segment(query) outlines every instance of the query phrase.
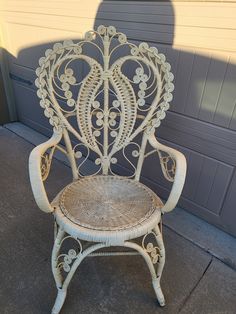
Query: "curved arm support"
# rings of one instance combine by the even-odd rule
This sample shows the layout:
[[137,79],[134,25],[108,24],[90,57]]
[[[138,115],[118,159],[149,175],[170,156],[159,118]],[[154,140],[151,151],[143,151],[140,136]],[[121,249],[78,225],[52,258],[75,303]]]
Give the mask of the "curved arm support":
[[62,137],[62,133],[60,132],[55,132],[51,138],[47,141],[46,142],[39,145],[33,149],[29,157],[29,173],[31,185],[34,197],[37,204],[39,208],[43,211],[49,213],[54,211],[52,210],[54,210],[49,201],[44,187],[42,174],[41,171],[41,160],[43,155],[47,150],[47,149],[55,147],[60,141]]
[[185,180],[187,167],[185,156],[180,152],[174,149],[164,145],[158,142],[154,134],[152,134],[148,139],[151,146],[158,151],[163,151],[170,155],[170,157],[174,159],[176,164],[175,176],[174,179],[171,191],[169,197],[164,206],[162,209],[162,212],[169,212],[175,208],[182,192]]

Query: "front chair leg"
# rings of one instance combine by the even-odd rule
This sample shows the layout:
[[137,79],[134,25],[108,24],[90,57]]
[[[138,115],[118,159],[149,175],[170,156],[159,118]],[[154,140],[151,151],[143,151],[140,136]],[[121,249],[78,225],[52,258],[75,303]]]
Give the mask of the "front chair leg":
[[57,314],[61,312],[60,311],[65,301],[66,296],[67,292],[67,290],[65,290],[58,288],[58,291],[56,300],[51,313],[53,314]]
[[[147,234],[143,237],[142,246],[143,248],[150,257],[152,263],[155,268],[155,274],[151,271],[152,279],[153,287],[157,297],[160,306],[164,306],[165,304],[165,300],[160,284],[161,277],[165,262],[165,249],[163,241],[162,234],[158,225],[153,229],[153,231]],[[157,246],[156,246],[152,244],[154,243],[146,241],[148,236],[152,236],[156,240]]]
[[159,250],[159,255],[157,265],[156,274],[157,276],[155,280],[153,280],[153,286],[155,291],[160,305],[163,306],[165,305],[165,299],[161,289],[160,282],[164,266],[165,262],[165,249],[162,234],[158,226],[157,225],[154,229],[154,233],[156,234],[156,239]]
[[59,256],[60,249],[62,244],[65,233],[63,230],[57,227],[56,222],[55,224],[55,232],[54,237],[55,235],[55,240],[52,253],[52,261],[51,259],[52,269],[53,275],[55,280],[58,291],[57,297],[54,306],[52,310],[52,314],[56,314],[59,313],[64,303],[66,297],[67,291],[68,290],[63,289],[63,278],[61,272],[61,268],[58,260]]
[[[146,262],[152,277],[152,281],[154,290],[156,294],[160,306],[165,306],[165,301],[160,284],[160,281],[165,261],[165,252],[164,245],[161,232],[158,226],[156,226],[153,231],[150,232],[143,236],[142,245],[133,242],[127,241],[124,242],[124,246],[135,250],[139,252]],[[153,245],[151,241],[151,237],[152,237],[157,245]],[[150,237],[150,240],[147,238]]]
[[[56,300],[54,306],[52,310],[52,314],[56,314],[60,313],[60,311],[64,303],[67,293],[67,289],[70,282],[75,272],[80,264],[84,258],[93,252],[110,245],[103,243],[99,243],[93,244],[88,247],[83,251],[82,245],[80,240],[69,235],[65,235],[65,232],[59,227],[55,236],[55,240],[53,249],[52,254],[52,269],[58,292]],[[60,250],[64,241],[70,239],[76,242],[77,249],[69,249],[68,253],[64,254],[60,254]],[[61,275],[64,270],[64,276]]]

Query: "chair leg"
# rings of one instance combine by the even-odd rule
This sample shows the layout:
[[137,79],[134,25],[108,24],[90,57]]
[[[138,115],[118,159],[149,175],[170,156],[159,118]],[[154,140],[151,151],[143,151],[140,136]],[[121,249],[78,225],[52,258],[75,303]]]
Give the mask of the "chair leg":
[[165,299],[161,288],[160,283],[161,278],[165,262],[165,248],[164,246],[162,234],[158,226],[157,225],[154,229],[155,236],[156,240],[159,250],[159,256],[157,264],[156,274],[156,278],[154,279],[153,280],[153,285],[157,298],[161,307],[165,305]]
[[[165,250],[161,232],[158,226],[156,226],[153,231],[147,234],[143,237],[142,246],[132,242],[125,242],[125,246],[136,250],[142,255],[146,262],[149,268],[152,277],[152,281],[153,287],[157,297],[159,303],[161,307],[165,305],[165,300],[160,284],[161,277],[165,262]],[[156,242],[158,246],[154,246],[151,242],[147,242],[147,236],[152,236]],[[155,270],[154,265],[157,266]]]
[[[52,314],[56,314],[59,313],[64,303],[66,296],[67,290],[64,290],[62,286],[63,284],[63,278],[62,276],[60,267],[58,265],[58,259],[61,246],[63,238],[65,234],[65,232],[61,229],[59,229],[55,234],[55,240],[53,249],[52,254],[52,261],[51,259],[52,265],[52,270],[58,291],[57,297],[54,306],[52,310]],[[57,226],[55,223],[55,230],[57,230]]]
[[[54,306],[52,310],[52,314],[58,314],[60,311],[65,301],[67,293],[68,286],[76,270],[84,258],[93,252],[102,248],[109,246],[107,243],[101,243],[93,244],[83,251],[81,243],[78,238],[76,239],[69,235],[65,235],[65,233],[60,227],[55,234],[55,240],[52,255],[52,269],[58,292]],[[130,241],[124,242],[123,246],[131,248],[139,252],[145,260],[149,268],[152,278],[153,287],[160,305],[165,306],[165,301],[160,284],[161,277],[165,261],[165,250],[161,232],[158,225],[154,229],[154,230],[144,236],[142,242],[142,246]],[[63,243],[68,238],[74,239],[78,243],[79,247],[78,254],[74,249],[70,249],[67,254],[60,254],[60,250]],[[153,238],[157,244],[156,246],[146,238],[153,237]],[[62,271],[63,269],[66,275],[62,277]],[[155,266],[157,266],[155,270]]]
[[[60,227],[56,235],[53,249],[52,254],[52,269],[58,292],[56,300],[54,306],[52,310],[52,314],[56,314],[60,313],[60,311],[65,301],[67,293],[67,289],[70,282],[75,272],[82,261],[85,257],[92,253],[92,252],[104,247],[109,246],[103,243],[93,244],[83,251],[81,243],[79,239],[76,239],[69,235],[65,235],[65,233]],[[75,240],[79,244],[79,249],[78,254],[74,249],[70,249],[67,254],[60,254],[60,250],[62,245],[65,240],[70,238]],[[62,269],[65,273],[65,277],[62,276]]]
[[65,290],[58,288],[58,292],[56,300],[51,313],[53,314],[57,314],[61,312],[60,311],[65,301],[66,296],[67,292],[67,290]]

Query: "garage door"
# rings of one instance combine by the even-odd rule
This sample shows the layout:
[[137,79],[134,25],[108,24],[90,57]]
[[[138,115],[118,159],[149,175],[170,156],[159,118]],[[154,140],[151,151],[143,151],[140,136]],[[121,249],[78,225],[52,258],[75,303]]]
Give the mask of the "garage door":
[[[22,1],[8,1],[7,13],[3,16],[3,23],[6,46],[9,52],[10,69],[20,121],[45,134],[50,134],[47,121],[43,116],[38,104],[33,83],[35,78],[34,72],[38,59],[53,42],[66,38],[81,38],[84,31],[100,24],[108,25],[113,24],[135,42],[144,41],[164,52],[172,65],[176,88],[171,109],[157,134],[161,141],[182,151],[188,159],[188,171],[186,183],[179,205],[194,214],[199,216],[236,236],[236,170],[236,55],[236,4],[232,2],[223,3],[199,2],[190,3],[182,2],[167,3],[159,2],[154,3],[110,1],[103,2],[91,1],[91,7],[82,1],[74,2],[66,1],[57,3],[57,8],[53,9],[53,1],[45,1],[34,7],[33,0],[26,3]],[[167,197],[170,186],[161,178],[160,171],[154,159],[144,167],[143,179],[163,197]],[[154,177],[153,168],[156,172]]]

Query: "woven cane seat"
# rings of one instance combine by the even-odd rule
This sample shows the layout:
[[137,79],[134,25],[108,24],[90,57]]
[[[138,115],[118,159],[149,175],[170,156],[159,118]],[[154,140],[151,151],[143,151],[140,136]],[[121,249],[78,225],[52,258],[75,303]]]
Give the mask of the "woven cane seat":
[[103,231],[110,231],[121,230],[134,227],[141,224],[153,214],[156,210],[161,208],[163,205],[159,197],[150,189],[141,183],[130,179],[111,176],[101,176],[87,177],[74,182],[66,187],[60,195],[59,204],[60,209],[67,218],[77,225],[91,229]]

